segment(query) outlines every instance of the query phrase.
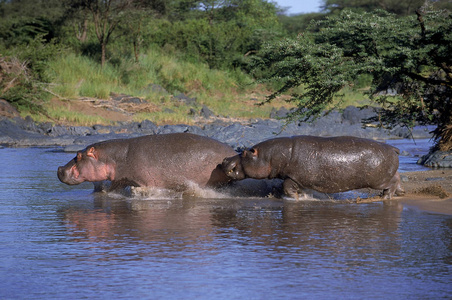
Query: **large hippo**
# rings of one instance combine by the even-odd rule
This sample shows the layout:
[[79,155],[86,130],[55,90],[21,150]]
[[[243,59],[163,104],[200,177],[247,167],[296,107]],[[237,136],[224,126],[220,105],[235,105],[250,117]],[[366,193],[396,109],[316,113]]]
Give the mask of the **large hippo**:
[[221,164],[224,158],[237,153],[227,145],[210,138],[187,133],[175,133],[173,134],[152,135],[126,139],[118,139],[97,143],[89,146],[84,150],[77,153],[76,157],[64,166],[58,168],[58,177],[61,182],[71,185],[79,184],[86,181],[95,182],[107,180],[111,181],[111,190],[128,186],[154,187],[183,190],[189,182],[197,184],[202,187],[208,186],[215,187],[230,180],[221,169]]
[[400,150],[389,145],[371,140],[361,138],[345,136],[337,137],[296,136],[271,139],[258,144],[238,155],[224,159],[222,165],[223,169],[228,176],[236,180],[247,178],[263,179],[268,178],[279,178],[284,180],[283,184],[284,192],[288,195],[298,199],[298,192],[303,189],[310,189],[325,193],[334,193],[363,188],[382,189],[384,198],[389,199],[395,195],[400,195],[404,193],[400,183],[400,177],[397,171],[399,163],[398,155]]

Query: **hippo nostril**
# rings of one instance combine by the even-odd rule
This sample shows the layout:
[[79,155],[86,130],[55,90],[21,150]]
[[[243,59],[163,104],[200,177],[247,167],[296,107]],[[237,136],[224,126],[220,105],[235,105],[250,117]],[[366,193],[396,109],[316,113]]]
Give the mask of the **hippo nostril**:
[[58,167],[57,174],[59,179],[63,178],[64,176],[64,167],[60,167],[62,166]]

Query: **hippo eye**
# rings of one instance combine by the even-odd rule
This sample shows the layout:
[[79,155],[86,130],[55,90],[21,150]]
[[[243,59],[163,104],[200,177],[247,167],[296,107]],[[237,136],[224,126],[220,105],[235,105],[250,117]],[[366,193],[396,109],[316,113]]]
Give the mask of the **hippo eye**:
[[76,158],[75,157],[76,162],[80,161],[82,158],[82,153],[80,152],[78,152]]

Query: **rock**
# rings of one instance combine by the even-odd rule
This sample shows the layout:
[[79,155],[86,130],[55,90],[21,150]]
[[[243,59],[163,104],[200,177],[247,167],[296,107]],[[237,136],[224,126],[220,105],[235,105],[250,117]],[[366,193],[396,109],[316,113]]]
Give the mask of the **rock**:
[[197,116],[198,114],[199,113],[195,110],[197,109],[191,108],[190,109],[188,115],[193,116]]
[[38,126],[30,116],[28,116],[23,120],[19,118],[15,120],[17,120],[17,124],[23,129],[27,131],[36,132],[42,134],[47,134],[48,128],[52,127],[51,126],[51,123],[45,122],[47,123],[42,123]]
[[93,126],[94,134],[109,134],[113,132],[114,131],[111,126],[97,125],[95,125]]
[[140,104],[144,103],[146,102],[142,99],[137,97],[125,97],[119,102],[123,103]]
[[113,98],[111,99],[117,102],[124,103],[139,104],[147,102],[143,100],[143,99],[129,95],[123,94],[110,93],[110,97]]
[[13,107],[10,103],[3,99],[0,99],[0,116],[3,116],[9,118],[15,118],[20,116],[20,114],[15,107]]
[[204,104],[200,111],[200,116],[204,118],[208,118],[213,117],[215,116],[214,112],[213,112],[205,105]]
[[[0,116],[0,144],[15,146],[45,146],[56,145],[65,146],[73,144],[79,149],[93,143],[116,138],[126,138],[151,134],[156,134],[180,132],[189,132],[204,136],[208,136],[231,145],[234,149],[243,149],[270,138],[297,135],[337,136],[342,135],[347,135],[373,139],[383,139],[407,137],[412,137],[400,128],[390,131],[370,126],[365,127],[357,120],[367,114],[357,115],[363,112],[350,107],[343,111],[348,111],[348,115],[334,110],[329,114],[319,118],[311,123],[305,122],[285,124],[285,120],[271,119],[262,119],[248,120],[247,124],[221,119],[211,118],[214,114],[207,106],[203,106],[201,112],[205,119],[209,118],[209,124],[205,124],[201,127],[185,125],[186,124],[158,126],[151,121],[117,123],[113,126],[96,125],[92,127],[62,126],[49,123],[35,123],[31,117],[23,119],[19,117],[13,119]],[[415,127],[416,136],[431,137],[429,132],[433,128],[423,127]],[[434,166],[442,167],[448,164],[447,159],[443,159],[439,162],[435,160]],[[287,112],[282,108],[276,112],[283,113]],[[169,114],[174,111],[166,110]]]
[[178,133],[188,132],[188,125],[183,125],[164,125],[163,127],[159,127],[156,133],[159,134]]
[[418,160],[418,163],[427,167],[438,168],[451,168],[452,166],[452,151],[435,151],[430,153],[429,153]]
[[182,93],[180,93],[175,96],[173,96],[173,100],[174,99],[178,101],[186,104],[187,105],[195,105],[196,103],[196,98],[191,98]]
[[362,124],[363,121],[377,115],[376,110],[375,108],[365,108],[361,109],[353,106],[347,106],[343,111],[342,115],[343,119],[343,120],[347,121],[351,124]]
[[151,91],[155,93],[163,94],[164,95],[168,95],[169,93],[166,89],[161,86],[160,85],[151,83],[145,89],[145,91]]
[[276,110],[276,108],[273,108],[271,112],[269,117],[273,119],[280,119],[284,118],[289,114],[289,110],[284,107],[279,108],[281,109]]
[[155,134],[158,128],[158,126],[154,123],[149,120],[145,120],[138,124],[138,127],[142,133],[149,134]]

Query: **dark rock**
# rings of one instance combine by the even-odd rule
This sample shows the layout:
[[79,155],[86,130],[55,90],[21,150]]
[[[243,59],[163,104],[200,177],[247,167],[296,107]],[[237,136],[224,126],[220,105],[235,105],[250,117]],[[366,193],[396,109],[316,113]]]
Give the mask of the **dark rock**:
[[146,88],[145,92],[146,91],[151,91],[155,93],[158,93],[166,95],[170,93],[167,90],[161,86],[157,84],[149,84]]
[[368,119],[377,115],[375,108],[365,108],[361,109],[354,106],[347,106],[343,111],[342,115],[343,119],[343,120],[347,121],[351,124],[361,124],[364,120]]
[[406,127],[399,126],[395,126],[394,128],[390,130],[390,134],[395,137],[399,138],[408,139],[427,139],[432,137],[431,133],[430,133],[432,129],[431,126],[417,126],[412,129],[410,129]]
[[413,139],[429,139],[432,137],[432,133],[431,133],[435,128],[435,126],[429,125],[427,126],[415,126],[412,130],[411,135]]
[[20,115],[16,108],[11,105],[10,103],[3,99],[0,99],[0,116],[3,116],[8,118],[12,118],[19,117]]
[[[312,123],[306,122],[285,124],[285,120],[269,119],[263,119],[249,120],[249,124],[232,123],[223,119],[213,119],[207,107],[202,108],[206,118],[210,116],[211,123],[202,126],[204,127],[184,125],[172,125],[158,126],[149,120],[139,122],[130,122],[118,123],[113,126],[96,125],[92,127],[77,127],[54,125],[50,123],[35,123],[31,117],[10,119],[0,117],[0,144],[15,146],[45,146],[58,145],[63,146],[72,145],[79,150],[90,144],[106,140],[118,138],[127,138],[151,134],[157,134],[181,132],[189,132],[210,137],[226,143],[236,149],[248,148],[255,144],[270,138],[297,135],[335,136],[348,135],[373,139],[406,138],[417,137],[430,138],[430,127],[416,127],[412,133],[400,127],[394,129],[390,131],[371,126],[363,127],[357,116],[361,111],[351,108],[347,108],[349,115],[334,111],[327,115],[319,118]],[[451,159],[440,157],[432,161],[431,166],[438,167],[446,167],[452,165]],[[171,109],[165,111],[172,113]],[[283,113],[283,108],[278,111]]]
[[138,104],[145,103],[145,101],[143,99],[129,95],[123,94],[110,93],[112,100],[123,103],[127,103]]
[[205,133],[203,129],[198,126],[190,126],[188,127],[186,132],[187,132],[199,135],[205,136]]
[[120,102],[122,103],[126,103],[137,104],[145,103],[146,102],[142,99],[137,97],[126,97],[122,98]]
[[69,128],[69,132],[71,135],[80,136],[84,136],[89,135],[92,133],[92,129],[89,127],[83,126],[77,127],[79,126],[72,126],[70,127]]
[[159,127],[156,133],[159,134],[178,133],[188,132],[188,126],[186,125],[164,125],[163,127]]
[[424,156],[418,160],[418,163],[427,167],[438,168],[451,168],[452,166],[452,151],[434,151],[436,152],[431,152]]
[[28,131],[22,128],[24,124],[23,120],[21,119],[10,120],[10,119],[2,117],[0,120],[0,143],[9,145],[20,146],[41,145],[48,141],[50,145],[54,144],[49,141],[49,137],[36,133],[37,132]]
[[149,120],[143,120],[138,126],[138,127],[141,131],[142,132],[148,134],[154,134],[157,132],[158,128],[158,126],[154,123]]
[[200,113],[201,117],[206,118],[214,117],[215,116],[214,112],[213,112],[205,105],[204,104],[200,111]]
[[280,119],[284,118],[288,115],[290,111],[284,107],[279,108],[281,109],[276,110],[276,108],[273,108],[271,112],[269,117],[273,119]]
[[135,122],[121,122],[116,125],[112,127],[114,133],[119,134],[126,135],[130,135],[130,136],[139,134],[141,131],[140,129],[141,123]]
[[199,113],[195,110],[197,109],[191,108],[190,109],[188,114],[191,116],[197,116],[198,114]]
[[182,93],[180,93],[175,96],[173,96],[173,100],[174,98],[175,100],[186,104],[187,105],[195,105],[196,103],[196,96],[195,98],[191,98]]
[[114,131],[111,126],[98,125],[94,125],[93,128],[95,134],[108,134],[113,132]]
[[112,99],[113,100],[118,101],[118,102],[122,100],[123,98],[128,97],[129,97],[128,95],[124,94],[119,94],[111,92],[110,95],[110,96]]
[[401,156],[410,156],[410,154],[406,151],[405,150],[401,152],[400,155]]
[[[45,130],[36,124],[33,119],[29,116],[28,115],[25,119],[19,118],[15,118],[14,121],[16,125],[23,129],[27,131],[35,132],[43,134],[45,134]],[[40,125],[46,126],[49,124],[51,125],[51,123],[50,123],[44,123]]]

